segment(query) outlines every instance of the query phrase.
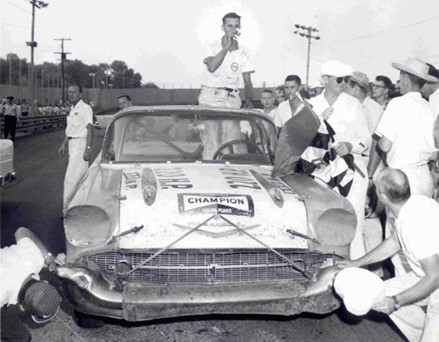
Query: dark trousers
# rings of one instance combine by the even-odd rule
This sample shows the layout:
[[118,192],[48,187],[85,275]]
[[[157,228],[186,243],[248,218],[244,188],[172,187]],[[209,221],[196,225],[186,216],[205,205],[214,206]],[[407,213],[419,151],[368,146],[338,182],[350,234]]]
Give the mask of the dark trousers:
[[13,141],[15,141],[15,137],[16,127],[17,118],[16,116],[6,115],[4,117],[4,139],[8,139],[8,135],[10,134],[12,142]]
[[6,305],[1,308],[1,342],[26,342],[31,341],[31,334],[27,328],[22,322],[15,311],[18,310],[14,307],[7,307]]

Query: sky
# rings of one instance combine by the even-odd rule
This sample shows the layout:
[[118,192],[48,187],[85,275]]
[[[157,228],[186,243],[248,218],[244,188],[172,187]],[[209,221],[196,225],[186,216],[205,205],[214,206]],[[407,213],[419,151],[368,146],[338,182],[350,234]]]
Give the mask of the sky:
[[[65,37],[72,39],[65,42],[65,51],[70,52],[69,59],[78,59],[88,64],[110,63],[114,60],[123,60],[137,72],[141,73],[143,83],[154,82],[160,87],[177,88],[199,87],[205,67],[203,62],[206,43],[222,36],[221,19],[225,13],[235,12],[241,15],[242,34],[239,40],[241,44],[246,45],[254,57],[255,69],[252,79],[255,86],[260,87],[264,84],[271,87],[281,84],[288,74],[298,74],[305,83],[307,58],[307,39],[295,34],[295,24],[316,27],[321,40],[312,40],[311,46],[309,83],[314,85],[319,77],[321,64],[331,58],[350,64],[354,70],[363,71],[372,79],[379,74],[389,75],[394,82],[399,78],[398,71],[390,66],[393,61],[403,62],[409,57],[417,57],[439,67],[439,0],[431,0],[213,0],[44,0],[50,6],[36,10],[35,36],[38,46],[35,51],[35,63],[47,62],[57,63],[59,56],[53,52],[60,51],[60,42],[53,39]],[[4,58],[11,52],[30,60],[30,49],[25,42],[31,40],[31,5],[28,0],[0,0],[0,56]]]

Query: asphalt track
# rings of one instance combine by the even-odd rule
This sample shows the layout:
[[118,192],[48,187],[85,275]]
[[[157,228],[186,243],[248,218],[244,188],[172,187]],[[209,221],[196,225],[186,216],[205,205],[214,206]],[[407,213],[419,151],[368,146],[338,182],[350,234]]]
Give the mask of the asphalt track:
[[[219,316],[197,317],[130,324],[112,321],[108,322],[104,327],[96,329],[84,329],[77,327],[72,318],[72,308],[64,296],[62,308],[53,320],[43,325],[37,325],[25,318],[33,337],[33,341],[199,341],[229,341],[233,342],[260,341],[274,342],[281,341],[293,341],[302,342],[307,341],[328,342],[346,341],[355,342],[384,341],[388,342],[405,341],[385,316],[371,313],[362,318],[353,317],[342,308],[332,314],[324,315],[301,314],[293,317],[251,316]],[[15,167],[18,180],[0,189],[1,213],[1,247],[7,246],[15,242],[13,235],[16,229],[23,226],[33,230],[53,253],[63,252],[65,248],[63,227],[61,218],[62,206],[62,190],[64,173],[67,165],[67,156],[59,157],[58,150],[64,136],[63,130],[17,138],[15,149]],[[96,156],[102,142],[103,130],[96,130],[91,156]]]

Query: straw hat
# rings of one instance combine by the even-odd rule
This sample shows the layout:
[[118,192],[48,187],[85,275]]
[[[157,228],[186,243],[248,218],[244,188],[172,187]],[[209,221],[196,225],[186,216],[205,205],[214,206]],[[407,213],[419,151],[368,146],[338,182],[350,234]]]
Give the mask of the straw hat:
[[428,65],[419,59],[415,58],[408,58],[405,63],[406,64],[396,63],[397,62],[392,63],[392,67],[410,74],[420,78],[430,83],[438,83],[438,79],[435,77],[429,75],[429,69]]
[[360,85],[360,87],[367,89],[369,88],[369,80],[366,74],[362,72],[358,71],[354,71],[350,76],[350,78]]

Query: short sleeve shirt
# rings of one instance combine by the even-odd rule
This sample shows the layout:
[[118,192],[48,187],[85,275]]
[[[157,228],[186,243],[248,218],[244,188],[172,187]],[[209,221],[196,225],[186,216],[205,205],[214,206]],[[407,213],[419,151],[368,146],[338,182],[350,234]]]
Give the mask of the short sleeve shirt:
[[19,240],[17,244],[9,247],[2,248],[0,252],[1,278],[1,284],[0,288],[1,298],[1,306],[8,304],[16,304],[18,300],[18,295],[23,283],[28,276],[32,274],[38,274],[44,265],[44,259],[40,250],[32,240],[26,237]]
[[379,104],[375,101],[370,98],[371,97],[367,97],[363,100],[362,104],[365,114],[366,119],[368,126],[369,132],[372,136],[374,133],[382,115],[384,108]]
[[434,121],[436,116],[432,107],[427,101],[422,98],[420,92],[410,92],[402,96],[392,99],[389,103],[380,120],[376,129],[376,134],[381,137],[384,136],[392,142],[392,146],[390,150],[387,154],[387,160],[389,167],[403,169],[409,167],[426,164],[431,153],[435,151],[433,136],[433,131]]
[[421,277],[425,275],[419,261],[439,253],[439,204],[432,199],[421,195],[411,196],[402,208],[396,221],[396,229],[401,246],[414,273]]
[[87,128],[88,124],[93,125],[93,115],[92,108],[81,100],[72,108],[71,108],[70,112],[67,117],[66,136],[70,137],[79,138],[83,138],[87,137]]
[[437,89],[434,93],[430,95],[429,100],[429,102],[432,106],[437,116],[438,114],[439,116],[439,89]]
[[[203,85],[216,88],[221,87],[236,89],[240,87],[242,73],[254,72],[255,69],[253,59],[248,50],[240,43],[238,50],[228,51],[222,63],[214,72],[209,72],[206,66],[205,71]],[[220,39],[206,46],[205,58],[214,56],[222,50],[221,39]]]

